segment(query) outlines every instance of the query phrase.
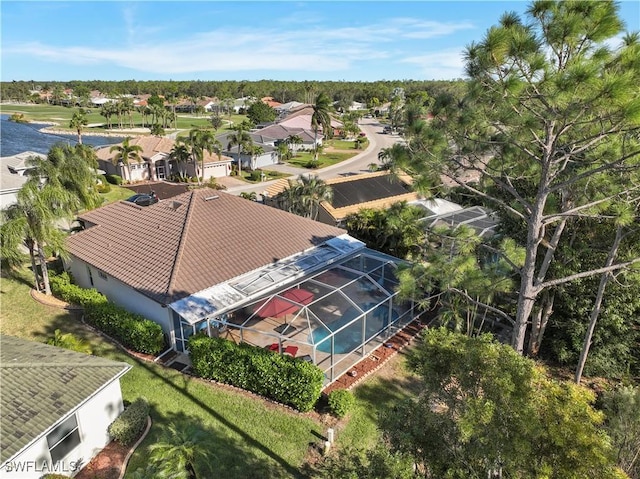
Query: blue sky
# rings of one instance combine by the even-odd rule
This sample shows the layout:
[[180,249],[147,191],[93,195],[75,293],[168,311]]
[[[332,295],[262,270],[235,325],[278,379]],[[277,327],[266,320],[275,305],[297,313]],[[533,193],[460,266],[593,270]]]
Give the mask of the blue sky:
[[[260,80],[332,80],[363,81],[409,79],[423,80],[459,78],[463,76],[462,51],[467,44],[481,39],[486,30],[506,11],[525,12],[528,2],[450,1],[358,1],[344,2],[316,1],[302,2],[282,1],[244,2],[96,1],[39,2],[2,0],[1,5],[1,81],[21,80],[54,81],[83,80]],[[622,1],[620,11],[628,30],[640,30],[640,1]]]

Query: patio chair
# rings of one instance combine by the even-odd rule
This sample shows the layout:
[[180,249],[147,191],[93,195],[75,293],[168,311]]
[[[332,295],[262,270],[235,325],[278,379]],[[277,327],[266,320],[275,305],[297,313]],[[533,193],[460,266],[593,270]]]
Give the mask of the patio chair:
[[299,349],[297,346],[288,345],[290,346],[286,346],[283,352],[283,354],[285,354],[295,357]]
[[269,351],[273,351],[277,352],[279,349],[279,344],[277,343],[272,343],[272,344],[265,347],[265,349],[268,349]]

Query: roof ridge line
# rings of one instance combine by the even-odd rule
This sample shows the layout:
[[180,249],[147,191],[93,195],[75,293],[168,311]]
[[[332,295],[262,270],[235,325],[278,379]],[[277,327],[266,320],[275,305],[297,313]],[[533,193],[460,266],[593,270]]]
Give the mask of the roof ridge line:
[[[87,368],[110,367],[122,367],[127,365],[128,363],[123,362],[119,362],[115,364],[90,364],[79,362],[78,363],[72,362],[51,363],[43,362],[32,362],[30,363],[26,363],[0,364],[0,368],[13,368],[36,367],[42,368],[43,367],[49,368],[58,367],[78,367]],[[111,361],[106,359],[105,359],[105,361]]]
[[192,190],[190,193],[190,200],[180,236],[180,241],[173,262],[171,276],[165,292],[164,304],[167,304],[167,300],[170,296],[172,291],[177,274],[177,266],[184,250],[186,241],[185,237],[186,235],[187,227],[190,222],[195,201],[196,193],[199,190]]

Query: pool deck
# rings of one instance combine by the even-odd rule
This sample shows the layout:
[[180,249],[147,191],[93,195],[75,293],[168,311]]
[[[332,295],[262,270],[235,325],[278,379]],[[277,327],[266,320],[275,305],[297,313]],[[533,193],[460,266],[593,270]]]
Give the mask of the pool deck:
[[351,367],[349,371],[339,377],[322,391],[328,395],[331,391],[341,389],[350,389],[363,380],[382,366],[392,357],[405,347],[411,343],[428,324],[423,320],[414,320],[376,349],[365,358]]

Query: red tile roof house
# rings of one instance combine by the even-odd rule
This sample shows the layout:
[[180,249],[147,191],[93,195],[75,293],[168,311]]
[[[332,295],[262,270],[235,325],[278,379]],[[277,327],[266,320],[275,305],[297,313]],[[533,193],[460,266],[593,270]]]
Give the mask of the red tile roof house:
[[291,345],[299,358],[316,363],[325,373],[327,385],[345,372],[419,314],[412,301],[400,301],[395,291],[397,266],[400,260],[369,249],[339,228],[317,222],[212,189],[197,189],[147,207],[125,202],[117,202],[80,215],[85,229],[67,239],[70,258],[65,265],[80,286],[97,289],[112,301],[161,325],[172,349],[186,353],[188,337],[198,332],[282,351]]
[[[109,145],[97,150],[99,167],[108,174],[115,174],[121,176],[125,181],[134,182],[146,180],[160,180],[169,179],[175,174],[181,173],[190,177],[201,176],[199,164],[197,173],[193,162],[180,166],[170,159],[170,154],[175,144],[174,140],[166,137],[144,136],[130,139],[130,145],[139,145],[143,150],[139,153],[143,162],[130,162],[129,168],[123,164],[114,165],[112,160],[118,152],[110,149],[115,145]],[[211,154],[205,151],[204,179],[223,177],[230,175],[232,158],[222,155]]]

